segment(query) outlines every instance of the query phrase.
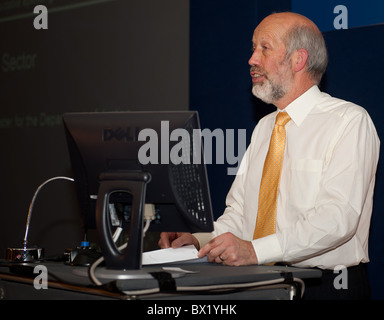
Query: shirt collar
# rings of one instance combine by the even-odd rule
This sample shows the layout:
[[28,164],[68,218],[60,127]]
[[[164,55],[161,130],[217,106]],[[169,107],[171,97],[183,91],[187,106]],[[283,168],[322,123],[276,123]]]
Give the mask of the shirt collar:
[[286,111],[297,126],[301,124],[312,109],[318,102],[322,95],[321,91],[319,90],[318,86],[314,85],[304,93],[292,102],[282,111]]

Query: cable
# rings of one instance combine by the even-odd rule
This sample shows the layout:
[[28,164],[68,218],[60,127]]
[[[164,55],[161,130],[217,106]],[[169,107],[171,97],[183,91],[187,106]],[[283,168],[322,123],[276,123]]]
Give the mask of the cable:
[[[186,292],[207,291],[211,292],[216,291],[240,290],[256,288],[260,289],[264,287],[269,289],[271,286],[285,284],[287,285],[284,278],[277,279],[264,281],[247,283],[229,284],[218,285],[198,286],[187,286],[177,287],[176,292]],[[152,289],[148,289],[129,291],[122,291],[125,295],[131,296],[146,295],[160,293],[160,288],[153,288]],[[301,291],[300,296],[302,297],[304,293],[305,287],[304,281],[298,278],[292,278],[293,282],[298,282],[301,286]]]
[[[95,270],[97,267],[104,259],[105,258],[101,257],[98,259],[93,263],[91,265],[88,272],[90,278],[93,283],[98,286],[101,286],[102,284],[97,278],[95,272]],[[113,235],[113,241],[116,243],[123,229],[120,227],[118,227]],[[146,223],[144,229],[144,235],[147,230],[148,230],[151,220],[149,219],[145,219]],[[129,244],[127,243],[124,244],[117,248],[119,251],[124,249]]]
[[49,179],[42,183],[37,189],[33,197],[29,207],[27,219],[25,234],[23,244],[25,250],[27,246],[27,239],[29,231],[29,229],[32,213],[33,207],[37,196],[40,190],[48,183],[55,180],[61,179],[68,180],[73,182],[75,180],[72,178],[62,176],[58,176]]
[[113,240],[116,244],[116,242],[120,236],[123,229],[121,227],[117,227],[117,228],[113,236]]
[[151,221],[150,219],[146,219],[145,221],[145,225],[143,230],[144,234],[144,237],[150,225]]
[[[151,220],[152,222],[155,218],[155,206],[152,204],[145,204],[144,207],[143,217],[145,222],[145,224],[143,228],[143,236],[145,237],[146,233],[150,226]],[[101,257],[93,263],[89,268],[88,273],[91,280],[95,285],[101,286],[102,284],[97,278],[95,272],[96,267],[105,259]],[[116,243],[121,234],[123,230],[121,227],[117,227],[113,235],[113,241]],[[128,243],[126,243],[116,249],[121,250],[126,247]]]
[[88,272],[91,280],[95,285],[99,286],[103,285],[102,284],[97,278],[95,274],[95,270],[96,268],[104,259],[105,258],[101,257],[94,262],[91,265]]
[[[95,285],[99,286],[103,285],[102,284],[97,278],[95,274],[95,270],[100,263],[104,260],[104,257],[102,256],[93,263],[91,265],[88,272],[91,280]],[[123,229],[120,227],[118,227],[115,231],[113,235],[113,241],[116,243]],[[118,250],[120,250],[124,249],[127,245],[127,243],[126,243],[119,247],[118,246]]]
[[[101,286],[102,284],[97,278],[95,272],[95,270],[97,267],[104,259],[105,258],[101,257],[93,263],[90,267],[88,271],[89,276],[92,282],[96,285]],[[145,224],[143,230],[144,237],[149,227],[151,222],[154,218],[154,215],[149,214],[144,216]],[[113,240],[116,244],[117,241],[120,236],[123,229],[119,226],[115,231],[113,235]],[[128,243],[126,243],[116,249],[121,250],[126,247]]]

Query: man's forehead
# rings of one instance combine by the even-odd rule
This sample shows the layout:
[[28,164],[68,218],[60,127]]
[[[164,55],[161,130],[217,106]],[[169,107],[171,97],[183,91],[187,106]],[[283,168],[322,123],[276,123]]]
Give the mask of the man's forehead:
[[262,41],[271,41],[275,43],[279,43],[282,42],[282,37],[284,33],[285,30],[283,30],[277,26],[270,25],[266,26],[259,25],[254,31],[252,39],[252,42],[255,43]]

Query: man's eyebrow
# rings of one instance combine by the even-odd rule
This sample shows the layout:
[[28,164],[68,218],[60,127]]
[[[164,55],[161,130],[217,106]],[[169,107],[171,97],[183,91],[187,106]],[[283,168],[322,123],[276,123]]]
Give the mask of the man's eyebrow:
[[252,46],[254,47],[261,44],[268,44],[272,46],[274,44],[272,39],[266,38],[261,38],[260,40],[256,42],[253,39],[252,42]]

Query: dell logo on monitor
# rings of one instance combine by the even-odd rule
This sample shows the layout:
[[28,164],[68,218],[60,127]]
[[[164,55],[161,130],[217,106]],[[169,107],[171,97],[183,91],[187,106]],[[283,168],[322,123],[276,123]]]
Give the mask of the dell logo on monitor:
[[129,127],[123,128],[119,127],[115,129],[109,128],[104,128],[103,131],[103,141],[105,142],[114,140],[121,141],[131,142],[132,141],[137,141],[137,139],[139,132],[139,128],[131,127],[133,128]]

